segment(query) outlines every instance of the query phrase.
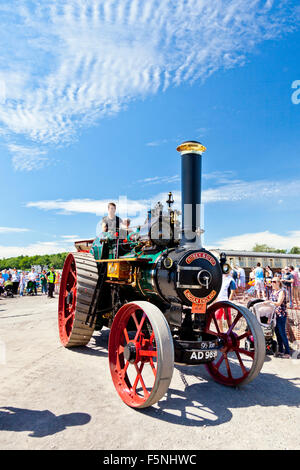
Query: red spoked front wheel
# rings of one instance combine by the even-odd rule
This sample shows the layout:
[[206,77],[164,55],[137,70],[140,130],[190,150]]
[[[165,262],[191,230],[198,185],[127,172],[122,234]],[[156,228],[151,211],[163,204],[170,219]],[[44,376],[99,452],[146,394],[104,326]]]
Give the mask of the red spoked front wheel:
[[109,364],[114,385],[121,398],[127,405],[137,408],[143,408],[151,406],[162,398],[168,389],[172,377],[174,366],[174,352],[173,339],[167,322],[161,311],[153,304],[143,301],[129,302],[121,307],[114,319],[109,336]]
[[[229,302],[217,302],[209,307],[207,311],[207,324],[206,333],[218,336],[222,340],[223,346],[218,352],[216,359],[206,365],[207,369],[213,378],[218,382],[224,385],[231,386],[243,385],[253,380],[259,373],[263,365],[265,358],[265,339],[261,327],[252,312],[246,308]],[[247,347],[246,341],[251,341],[252,346],[250,351]]]

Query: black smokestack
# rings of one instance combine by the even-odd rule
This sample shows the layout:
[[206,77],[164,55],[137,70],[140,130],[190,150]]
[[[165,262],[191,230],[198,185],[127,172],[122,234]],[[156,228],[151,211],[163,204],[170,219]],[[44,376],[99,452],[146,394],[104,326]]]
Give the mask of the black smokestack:
[[177,149],[181,154],[181,177],[182,199],[182,236],[181,245],[186,246],[193,245],[193,247],[201,247],[200,228],[201,194],[201,179],[202,173],[201,168],[202,158],[202,154],[206,149],[202,144],[196,141],[187,141],[178,146]]

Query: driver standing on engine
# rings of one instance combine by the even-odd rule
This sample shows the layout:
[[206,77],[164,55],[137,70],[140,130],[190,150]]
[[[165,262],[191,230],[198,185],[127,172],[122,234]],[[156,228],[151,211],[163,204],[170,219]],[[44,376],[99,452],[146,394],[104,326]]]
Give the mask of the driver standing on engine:
[[112,235],[117,237],[119,234],[120,226],[122,222],[122,220],[120,217],[116,216],[116,204],[112,202],[111,201],[108,205],[108,215],[102,218],[102,225],[103,223],[107,225],[107,231],[111,233]]

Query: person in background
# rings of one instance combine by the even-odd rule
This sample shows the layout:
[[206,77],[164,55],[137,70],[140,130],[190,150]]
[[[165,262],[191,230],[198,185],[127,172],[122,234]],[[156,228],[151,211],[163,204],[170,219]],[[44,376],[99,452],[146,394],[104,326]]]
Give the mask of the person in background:
[[17,296],[19,284],[20,279],[19,274],[16,269],[17,268],[14,268],[12,274],[13,290],[13,294]]
[[285,287],[288,293],[289,307],[292,308],[292,290],[293,280],[294,282],[293,276],[290,271],[288,267],[287,266],[284,270],[284,272],[281,279],[282,281],[283,286]]
[[237,284],[238,274],[236,267],[232,265],[232,269],[230,273],[235,283]]
[[[231,301],[234,294],[234,290],[230,287],[234,281],[230,273],[226,273],[228,274],[223,274],[222,279],[222,284],[221,289],[217,298],[215,302],[224,301]],[[226,309],[226,310],[222,308],[215,311],[215,317],[217,321],[219,328],[220,332],[223,333],[223,317],[226,319],[228,324],[231,324],[231,317],[230,308]]]
[[273,278],[273,273],[270,267],[268,266],[266,266],[265,271],[265,276],[266,292],[266,296],[268,300],[269,300],[271,292],[272,292],[272,284],[271,282]]
[[253,286],[255,282],[255,275],[254,273],[255,269],[256,268],[252,267],[250,272],[249,275],[249,282],[251,283],[253,280]]
[[5,283],[3,276],[1,272],[0,273],[0,298],[1,296],[4,292],[4,281]]
[[55,293],[58,294],[59,294],[59,289],[60,279],[60,275],[59,271],[56,271],[55,274]]
[[300,279],[298,271],[292,266],[291,267],[290,265],[289,270],[293,277],[292,291],[292,295],[294,303],[296,304],[300,303]]
[[127,237],[130,231],[130,219],[124,219],[121,224],[120,227],[120,237],[123,241],[123,239],[127,239]]
[[22,296],[24,295],[24,291],[26,286],[26,275],[24,271],[23,271],[20,276],[19,287],[19,295]]
[[239,266],[237,266],[237,274],[238,276],[237,281],[237,285],[239,290],[242,291],[245,289],[246,285],[246,279],[245,272],[243,268]]
[[12,277],[10,273],[8,278],[4,283],[4,285],[5,295],[10,295],[8,294],[10,291],[13,297],[13,286]]
[[48,290],[48,298],[54,298],[54,294],[53,296],[55,284],[55,273],[54,268],[52,265],[49,272],[47,272]]
[[33,285],[34,295],[37,295],[37,289],[36,285],[37,273],[36,273],[34,268],[32,268],[30,273],[28,275],[28,280],[31,281],[32,281]]
[[113,239],[114,237],[111,232],[108,231],[108,224],[106,222],[102,222],[102,232],[100,236],[100,239]]
[[2,278],[3,277],[5,283],[9,278],[9,273],[7,269],[6,268],[2,274]]
[[264,273],[260,263],[258,261],[257,266],[254,271],[255,277],[255,289],[257,297],[260,298],[264,299],[265,295],[264,288]]
[[47,277],[46,272],[47,271],[43,270],[40,276],[40,280],[41,284],[42,294],[47,294]]
[[234,297],[237,290],[237,285],[234,279],[232,277],[228,290],[228,300],[232,301]]
[[[288,340],[286,332],[287,310],[286,303],[287,305],[287,293],[285,289],[281,287],[281,280],[277,277],[272,278],[272,292],[270,296],[271,303],[275,306],[276,318],[276,322],[275,333],[277,338],[279,350],[277,354],[278,357],[290,358],[290,352]],[[285,349],[285,353],[283,353],[283,345]]]

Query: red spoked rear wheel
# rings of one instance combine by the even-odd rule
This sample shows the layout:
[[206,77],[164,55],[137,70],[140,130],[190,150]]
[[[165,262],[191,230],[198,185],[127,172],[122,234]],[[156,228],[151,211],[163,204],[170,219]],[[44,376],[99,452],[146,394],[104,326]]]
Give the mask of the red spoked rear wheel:
[[59,301],[60,306],[59,311],[59,328],[60,336],[61,340],[64,345],[69,341],[75,317],[76,302],[77,294],[77,276],[75,259],[73,255],[69,255],[66,260],[66,261],[61,282],[60,293],[61,293]]
[[84,253],[70,253],[67,257],[65,261],[61,279],[58,312],[58,322],[60,339],[63,346],[68,347],[86,345],[89,341],[93,333],[95,326],[90,326],[85,323],[89,313],[90,307],[96,287],[98,278],[98,270],[97,265],[92,255]]
[[127,405],[137,408],[144,408],[152,405],[161,399],[167,391],[172,377],[174,365],[174,354],[173,339],[167,322],[161,311],[153,304],[143,301],[137,301],[126,304],[120,308],[114,319],[109,336],[109,364],[114,385],[121,398]]
[[[207,370],[216,381],[224,385],[231,386],[243,385],[253,380],[259,373],[263,365],[265,358],[265,339],[261,328],[256,318],[247,308],[228,302],[217,302],[209,307],[207,311],[207,324],[206,333],[215,335],[222,339],[223,347],[219,351],[216,359],[206,365]],[[250,339],[253,346],[250,351],[247,347],[246,341]],[[223,318],[220,318],[220,308],[223,313]]]

